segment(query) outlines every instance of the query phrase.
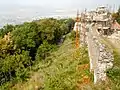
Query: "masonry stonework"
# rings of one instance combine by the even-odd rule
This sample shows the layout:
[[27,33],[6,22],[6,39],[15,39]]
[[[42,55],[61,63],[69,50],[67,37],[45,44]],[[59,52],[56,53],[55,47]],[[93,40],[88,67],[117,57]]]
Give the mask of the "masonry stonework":
[[[94,76],[94,83],[96,83],[100,81],[105,81],[107,76],[106,77],[106,73],[107,69],[109,69],[113,67],[113,62],[114,58],[112,52],[108,50],[108,49],[105,44],[101,43],[98,39],[97,41],[97,36],[95,39],[95,37],[92,39],[93,41],[92,45],[95,46],[96,46],[96,48],[92,48],[94,52],[95,53],[93,58],[93,56],[91,56],[92,54],[89,53],[93,53],[93,52],[90,51],[92,50],[88,50],[89,54],[90,54],[89,56],[92,61],[90,62],[90,66],[92,70],[93,68]],[[92,47],[89,47],[89,42],[88,44],[88,48],[90,48]]]

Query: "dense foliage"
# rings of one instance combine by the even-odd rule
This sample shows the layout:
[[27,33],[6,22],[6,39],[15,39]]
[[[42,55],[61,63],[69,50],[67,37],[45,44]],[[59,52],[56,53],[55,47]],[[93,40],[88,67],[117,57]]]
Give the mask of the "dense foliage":
[[114,85],[113,86],[115,90],[119,90],[120,88],[120,53],[118,53],[115,49],[114,51],[114,67],[108,70],[107,72],[107,76],[113,81]]
[[[45,60],[40,62],[40,61],[33,67],[35,72],[32,72],[32,74],[30,78],[27,82],[23,83],[20,83],[12,87],[11,90],[81,90],[80,87],[81,86],[83,86],[84,88],[86,78],[88,83],[90,83],[91,80],[92,82],[93,75],[90,73],[89,68],[89,59],[87,49],[88,48],[84,47],[76,49],[75,46],[75,41],[72,41],[73,36],[72,33],[68,33],[70,34],[67,34],[65,39],[63,43],[61,44],[57,50],[52,51],[50,55],[46,58],[45,59]],[[44,42],[44,44],[40,47],[39,47],[38,51],[40,54],[41,48],[42,47],[49,47],[48,43]],[[43,49],[43,51],[46,51],[46,49]],[[86,88],[82,90],[87,90],[87,88]]]
[[25,22],[24,24],[18,25],[12,26],[14,25],[7,25],[0,29],[0,85],[2,85],[7,82],[10,81],[18,81],[25,80],[28,74],[28,72],[31,68],[32,64],[33,66],[36,61],[44,60],[47,56],[49,56],[51,50],[55,48],[56,45],[60,42],[62,37],[71,31],[72,28],[74,24],[74,21],[71,19],[66,19],[58,20],[51,18],[47,19],[44,19],[36,21],[30,22],[31,23]]
[[117,21],[120,25],[120,6],[117,12],[112,14],[113,19],[116,20],[117,20]]

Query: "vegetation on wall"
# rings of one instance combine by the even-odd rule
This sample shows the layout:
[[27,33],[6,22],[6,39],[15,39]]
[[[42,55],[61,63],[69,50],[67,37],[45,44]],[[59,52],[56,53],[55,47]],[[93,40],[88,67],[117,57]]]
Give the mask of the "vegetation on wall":
[[111,79],[113,83],[112,88],[116,90],[119,90],[120,88],[120,53],[118,53],[114,48],[114,64],[113,68],[109,69],[107,72],[107,76]]
[[116,20],[120,25],[120,6],[117,12],[112,14],[113,19]]

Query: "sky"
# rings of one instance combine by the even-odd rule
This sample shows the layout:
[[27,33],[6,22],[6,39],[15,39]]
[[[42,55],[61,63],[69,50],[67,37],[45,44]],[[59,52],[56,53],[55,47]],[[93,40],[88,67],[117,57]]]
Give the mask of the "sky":
[[106,6],[109,5],[115,8],[115,10],[117,9],[120,4],[120,0],[0,0],[0,15],[6,15],[10,16],[8,15],[24,16],[28,17],[34,15],[46,16],[55,15],[65,15],[67,16],[72,15],[76,15],[77,8],[78,9],[80,10],[78,11],[81,11],[85,9],[85,8],[89,10],[96,8],[97,6],[104,5]]
[[[117,10],[120,4],[120,0],[0,0],[0,27],[4,26],[6,24],[18,24],[22,23],[26,21],[30,21],[38,19],[42,17],[44,18],[45,17],[75,17],[78,9],[81,12],[86,9],[89,10],[93,10],[98,6],[110,6],[114,7],[115,10]],[[111,10],[113,11],[113,7]]]
[[67,14],[67,12],[69,16],[69,14],[73,14],[73,12],[77,11],[78,8],[81,11],[85,9],[85,8],[90,9],[94,8],[100,5],[106,5],[104,6],[111,5],[113,7],[114,5],[115,9],[118,8],[119,4],[120,6],[120,0],[0,0],[0,13],[14,13],[18,14],[16,13],[20,14],[18,13],[23,12],[26,14],[25,12],[29,12],[27,13],[31,12],[31,13],[35,11],[37,14],[37,12],[41,13],[39,12],[43,13],[43,17],[46,13],[46,16],[48,12],[49,14],[52,13],[57,14],[55,15],[62,13],[60,14],[64,13]]

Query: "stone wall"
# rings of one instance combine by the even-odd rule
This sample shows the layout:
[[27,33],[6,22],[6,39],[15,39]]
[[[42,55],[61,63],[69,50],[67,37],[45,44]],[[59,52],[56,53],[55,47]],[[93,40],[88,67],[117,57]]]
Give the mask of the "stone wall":
[[113,64],[114,57],[113,56],[112,51],[109,50],[105,44],[101,43],[100,39],[98,38],[101,38],[97,36],[93,33],[95,32],[90,32],[93,31],[92,28],[90,29],[87,35],[88,40],[87,38],[88,49],[90,61],[90,71],[93,72],[94,72],[94,83],[98,83],[97,82],[106,80],[106,70],[112,68]]
[[96,56],[99,58],[97,59],[96,60],[96,67],[94,69],[94,83],[96,83],[100,81],[105,81],[106,79],[106,70],[112,68],[113,66],[113,62],[114,58],[112,52],[110,51],[109,50],[105,45],[105,44],[100,43],[99,40],[96,39],[95,42],[97,43],[93,43],[97,45],[98,49],[99,52],[97,53],[100,55]]
[[80,28],[80,46],[85,46],[87,43],[87,31],[85,27],[85,24],[81,23]]
[[100,35],[99,34],[96,30],[96,27],[94,23],[87,25],[86,25],[82,23],[81,24],[79,30],[80,28],[80,45],[83,46],[87,44],[88,48],[89,57],[90,63],[90,71],[94,73],[94,83],[98,83],[97,82],[106,80],[106,70],[112,68],[113,66],[113,62],[114,58],[112,52],[110,51],[109,50],[105,44],[101,43],[100,39]]

